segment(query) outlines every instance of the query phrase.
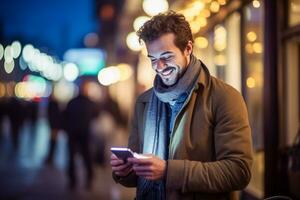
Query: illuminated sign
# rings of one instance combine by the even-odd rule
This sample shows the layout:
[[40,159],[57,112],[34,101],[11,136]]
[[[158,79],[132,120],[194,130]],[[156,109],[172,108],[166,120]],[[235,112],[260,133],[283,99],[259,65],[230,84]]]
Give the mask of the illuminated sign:
[[78,67],[79,69],[80,75],[97,75],[100,70],[105,66],[106,53],[103,50],[94,48],[83,48],[79,49],[70,49],[65,52],[64,57],[64,61],[69,62],[75,63]]

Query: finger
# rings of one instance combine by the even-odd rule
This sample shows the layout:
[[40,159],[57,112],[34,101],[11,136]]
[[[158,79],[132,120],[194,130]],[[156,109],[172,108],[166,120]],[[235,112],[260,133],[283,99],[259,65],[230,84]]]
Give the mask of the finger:
[[110,160],[112,161],[117,160],[123,160],[116,157],[112,156],[111,156]]
[[116,160],[111,160],[110,162],[111,166],[115,166],[125,164],[123,160],[118,160],[120,159]]
[[152,158],[143,159],[133,158],[128,158],[128,162],[129,162],[133,164],[152,164],[153,160]]
[[126,160],[129,162],[133,164],[139,164],[139,159],[132,157],[130,157]]
[[116,175],[121,176],[127,176],[130,172],[130,170],[126,171],[114,172]]
[[121,176],[126,176],[128,174],[124,172],[116,172],[118,171],[114,172],[116,175]]
[[111,159],[118,159],[116,155],[112,153],[111,155]]
[[139,172],[152,172],[153,171],[153,167],[152,167],[148,165],[134,165],[133,167],[134,171]]
[[132,167],[131,164],[127,163],[126,164],[114,166],[112,166],[112,170],[115,171],[124,171],[128,168],[131,168]]

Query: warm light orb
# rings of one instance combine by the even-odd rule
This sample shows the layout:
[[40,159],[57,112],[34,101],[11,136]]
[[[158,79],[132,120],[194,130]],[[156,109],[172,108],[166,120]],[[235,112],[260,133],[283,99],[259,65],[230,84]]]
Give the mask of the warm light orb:
[[254,88],[256,86],[256,82],[254,78],[253,77],[249,77],[249,79],[248,77],[246,83],[248,88]]
[[247,38],[250,42],[254,42],[257,38],[257,36],[255,32],[253,31],[251,31],[247,33]]
[[120,69],[118,67],[114,66],[110,66],[110,67],[103,68],[98,74],[98,80],[100,83],[101,84],[105,86],[108,86],[112,84],[117,83],[120,79],[121,75],[120,73]]
[[147,15],[148,14],[149,16],[153,16],[163,12],[166,12],[168,10],[169,6],[168,1],[166,0],[144,0],[143,3],[143,9]]
[[135,32],[132,32],[128,34],[126,39],[126,43],[130,50],[131,49],[133,51],[139,51],[143,48],[143,44],[140,44],[138,37]]
[[143,24],[149,20],[150,20],[150,18],[146,16],[140,16],[136,18],[133,23],[134,30],[137,31],[143,26]]
[[216,13],[218,12],[220,8],[220,4],[218,2],[214,1],[212,3],[211,1],[210,8],[211,12]]
[[252,4],[254,8],[259,8],[260,6],[260,2],[257,0],[253,0]]
[[208,40],[204,37],[198,37],[196,38],[195,39],[195,44],[198,48],[203,49],[207,48],[208,46]]

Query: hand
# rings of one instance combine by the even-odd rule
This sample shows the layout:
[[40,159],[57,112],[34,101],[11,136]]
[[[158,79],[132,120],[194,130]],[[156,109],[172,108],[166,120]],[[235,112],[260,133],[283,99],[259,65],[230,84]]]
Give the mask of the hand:
[[112,171],[117,175],[119,176],[123,176],[123,177],[128,175],[132,170],[132,164],[128,162],[125,163],[125,161],[121,159],[120,159],[115,155],[113,154],[111,155],[111,159],[110,163],[112,167]]
[[140,159],[136,158],[128,158],[128,162],[133,164],[133,170],[135,171],[136,175],[143,177],[146,179],[151,180],[157,180],[162,179],[165,173],[166,169],[166,161],[159,158],[153,155],[144,155],[148,157],[149,158],[144,158]]

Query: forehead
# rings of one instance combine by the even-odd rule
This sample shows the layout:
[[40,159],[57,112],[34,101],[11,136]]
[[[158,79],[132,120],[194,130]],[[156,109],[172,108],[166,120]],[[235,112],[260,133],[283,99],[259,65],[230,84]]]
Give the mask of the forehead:
[[147,50],[149,55],[154,56],[158,56],[162,53],[168,51],[175,53],[181,52],[180,51],[180,49],[176,46],[174,42],[175,40],[175,35],[172,33],[168,33],[164,34],[157,39],[147,43],[146,46]]

